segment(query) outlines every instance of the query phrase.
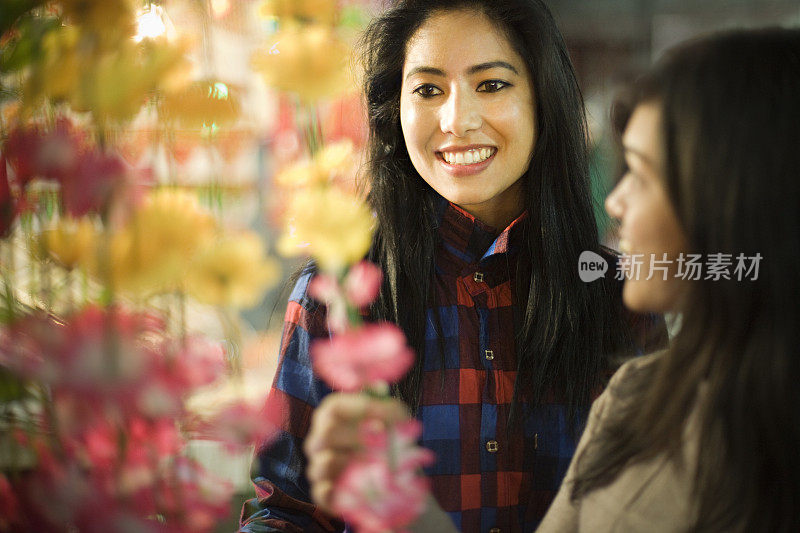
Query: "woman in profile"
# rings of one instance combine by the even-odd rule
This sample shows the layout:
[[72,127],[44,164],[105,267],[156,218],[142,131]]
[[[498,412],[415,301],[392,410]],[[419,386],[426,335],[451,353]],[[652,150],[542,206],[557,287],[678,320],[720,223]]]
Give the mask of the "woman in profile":
[[[800,127],[800,30],[776,29],[728,33],[693,41],[672,50],[634,86],[628,97],[615,107],[614,117],[621,139],[628,171],[605,202],[608,212],[620,221],[621,249],[642,263],[637,275],[631,260],[623,291],[624,304],[636,311],[680,313],[683,323],[667,351],[629,361],[619,369],[602,395],[594,402],[588,423],[559,492],[538,530],[542,532],[613,532],[706,531],[779,532],[800,531],[800,275]],[[356,448],[329,449],[325,418],[343,419],[341,407],[353,398],[330,396],[316,414],[308,440],[309,449],[334,452],[342,463]],[[447,531],[446,516],[433,506],[416,531]],[[336,480],[334,472],[312,479],[312,486]],[[698,255],[701,272],[689,267]],[[397,417],[398,409],[383,408],[386,414]]]
[[[591,410],[590,419],[566,479],[540,531],[799,531],[800,527],[800,278],[800,127],[800,30],[775,29],[728,33],[687,43],[673,50],[634,86],[629,98],[615,108],[615,121],[621,134],[627,172],[605,203],[609,214],[620,220],[623,252],[661,259],[664,252],[673,263],[667,279],[626,280],[623,292],[624,303],[633,310],[680,312],[683,322],[668,351],[629,362],[621,368]],[[696,280],[685,269],[691,253],[702,256],[704,270]]]

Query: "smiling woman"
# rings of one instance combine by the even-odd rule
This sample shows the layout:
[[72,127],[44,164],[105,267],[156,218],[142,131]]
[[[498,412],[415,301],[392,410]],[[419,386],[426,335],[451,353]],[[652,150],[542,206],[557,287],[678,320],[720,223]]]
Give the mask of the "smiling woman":
[[536,128],[533,83],[525,63],[496,25],[484,16],[474,11],[450,11],[439,13],[429,18],[407,45],[400,101],[400,121],[410,159],[424,180],[439,194],[492,227],[504,228],[525,209],[522,176],[529,165],[535,142]]
[[[664,337],[663,324],[653,316],[626,314],[621,305],[621,286],[610,277],[585,284],[577,270],[580,253],[591,250],[613,264],[617,257],[600,246],[589,194],[585,120],[581,95],[564,43],[545,4],[539,0],[402,0],[372,22],[363,37],[364,89],[369,115],[369,202],[376,215],[376,233],[368,257],[386,272],[377,301],[366,312],[371,320],[387,320],[401,326],[416,354],[412,369],[393,391],[422,423],[421,444],[434,451],[439,460],[427,470],[435,497],[454,525],[464,531],[530,531],[537,525],[553,497],[572,454],[590,402],[602,388],[615,360],[659,346]],[[272,390],[288,399],[289,419],[283,432],[271,446],[260,450],[253,470],[259,498],[244,510],[242,531],[342,529],[329,515],[339,473],[358,443],[357,424],[331,424],[334,411],[321,409],[308,444],[308,464],[300,452],[310,424],[310,412],[324,400],[335,407],[337,398],[311,373],[307,347],[314,338],[327,336],[325,310],[306,296],[313,266],[299,280],[288,312],[281,361]]]

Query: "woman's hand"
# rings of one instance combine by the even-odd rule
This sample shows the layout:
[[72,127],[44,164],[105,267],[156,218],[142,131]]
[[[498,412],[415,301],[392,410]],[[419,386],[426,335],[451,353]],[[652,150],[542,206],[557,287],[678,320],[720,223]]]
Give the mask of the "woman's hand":
[[326,396],[314,412],[309,432],[304,444],[304,450],[308,458],[307,477],[311,486],[311,497],[323,509],[334,514],[332,507],[335,482],[353,457],[361,451],[362,447],[360,439],[362,424],[378,424],[382,428],[410,418],[404,403],[394,399],[378,399],[364,394],[342,393],[332,393]]

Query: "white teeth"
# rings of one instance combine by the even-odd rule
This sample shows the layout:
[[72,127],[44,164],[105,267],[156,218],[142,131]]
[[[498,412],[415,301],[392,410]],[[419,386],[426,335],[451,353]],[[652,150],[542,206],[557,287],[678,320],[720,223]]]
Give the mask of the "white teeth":
[[482,148],[480,149],[473,149],[463,152],[458,152],[454,153],[448,152],[442,152],[442,156],[445,161],[452,165],[469,165],[484,161],[494,154],[494,149],[490,148]]

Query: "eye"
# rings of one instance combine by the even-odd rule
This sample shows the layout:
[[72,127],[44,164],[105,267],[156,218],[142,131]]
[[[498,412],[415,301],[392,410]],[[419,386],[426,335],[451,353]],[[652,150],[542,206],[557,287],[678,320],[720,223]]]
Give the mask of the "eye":
[[479,91],[482,86],[486,89],[480,92],[494,93],[499,91],[507,87],[513,86],[509,83],[501,80],[486,80],[478,86]]
[[416,88],[413,93],[417,94],[423,98],[430,98],[439,94],[442,94],[442,91],[435,86],[431,84],[423,84]]

